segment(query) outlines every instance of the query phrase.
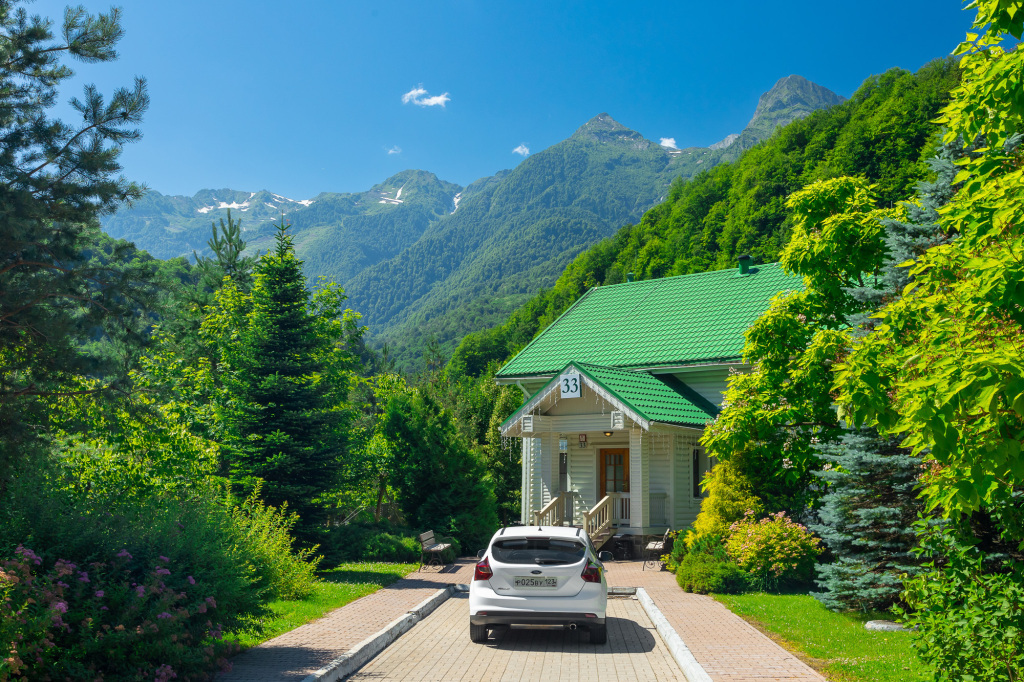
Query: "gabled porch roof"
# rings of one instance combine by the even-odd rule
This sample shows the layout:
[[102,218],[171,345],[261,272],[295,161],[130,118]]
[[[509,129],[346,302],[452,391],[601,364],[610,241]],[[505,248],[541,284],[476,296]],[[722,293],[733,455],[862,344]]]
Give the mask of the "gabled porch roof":
[[503,423],[500,430],[503,435],[509,435],[522,416],[529,413],[550,399],[559,388],[559,376],[569,371],[578,371],[583,383],[626,416],[647,430],[653,422],[684,426],[701,427],[708,421],[716,417],[719,410],[715,405],[671,375],[656,375],[571,361]]

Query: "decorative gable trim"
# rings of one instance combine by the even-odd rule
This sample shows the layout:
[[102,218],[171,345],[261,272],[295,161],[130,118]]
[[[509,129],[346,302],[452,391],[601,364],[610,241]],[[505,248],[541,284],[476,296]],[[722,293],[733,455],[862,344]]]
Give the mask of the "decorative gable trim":
[[616,428],[620,430],[625,429],[624,418],[627,417],[640,426],[644,430],[650,430],[651,421],[606,389],[582,368],[571,363],[555,376],[501,425],[501,436],[513,436],[524,433],[533,433],[542,430],[545,419],[541,416],[532,414],[552,393],[559,389],[559,376],[568,371],[579,372],[583,384],[616,409],[611,414],[618,414],[623,417],[623,425]]

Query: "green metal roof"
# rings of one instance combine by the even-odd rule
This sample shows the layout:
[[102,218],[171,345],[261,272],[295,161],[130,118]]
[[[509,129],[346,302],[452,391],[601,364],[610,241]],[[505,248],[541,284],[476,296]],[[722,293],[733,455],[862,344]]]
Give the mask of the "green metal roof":
[[740,276],[738,268],[592,288],[497,373],[498,378],[552,374],[573,360],[605,367],[636,368],[733,361],[741,359],[745,332],[768,307],[777,293],[804,289],[801,278],[785,273],[777,263],[755,266],[748,275]]
[[541,401],[552,390],[558,390],[557,384],[560,375],[573,367],[609,396],[613,400],[644,421],[696,426],[702,426],[717,415],[719,410],[716,406],[680,381],[669,375],[657,375],[575,362],[571,362],[559,370],[553,378],[502,424],[502,431],[533,407],[533,403]]

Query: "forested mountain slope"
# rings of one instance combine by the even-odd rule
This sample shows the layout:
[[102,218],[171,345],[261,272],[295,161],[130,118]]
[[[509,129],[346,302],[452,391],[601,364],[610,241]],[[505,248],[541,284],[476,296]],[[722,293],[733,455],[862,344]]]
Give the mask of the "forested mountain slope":
[[456,212],[432,224],[416,244],[394,258],[371,267],[345,285],[354,308],[364,312],[373,334],[390,342],[399,362],[414,354],[429,334],[443,342],[502,318],[556,276],[584,248],[609,235],[625,223],[638,218],[667,194],[672,178],[678,175],[675,154],[602,114],[581,127],[572,137],[530,157],[499,182],[487,184],[477,195],[462,199]]
[[229,207],[241,221],[250,250],[266,250],[273,231],[270,225],[284,214],[292,225],[297,255],[305,261],[305,272],[312,281],[321,275],[344,285],[353,307],[362,313],[377,344],[389,343],[394,360],[411,369],[427,344],[434,339],[449,352],[465,334],[496,324],[545,286],[550,286],[575,256],[664,200],[674,179],[691,177],[795,118],[842,101],[842,97],[799,76],[787,76],[762,96],[753,117],[744,132],[712,148],[679,149],[661,146],[601,113],[569,138],[524,160],[517,168],[458,187],[424,171],[408,170],[362,193],[324,193],[300,203],[268,192],[203,191],[192,197],[168,197],[153,191],[132,207],[106,219],[104,227],[111,236],[127,239],[163,258],[205,252],[211,222],[223,218]]
[[934,126],[930,125],[960,77],[953,59],[933,61],[914,74],[897,68],[866,80],[849,101],[794,122],[778,131],[771,139],[744,152],[736,160],[674,184],[666,201],[647,212],[638,225],[630,225],[578,255],[551,288],[531,298],[500,326],[466,335],[449,364],[451,372],[480,374],[491,361],[504,361],[592,286],[623,281],[627,272],[634,272],[638,280],[733,267],[738,254],[751,253],[758,262],[776,261],[791,228],[784,204],[787,195],[815,180],[843,175],[862,175],[877,184],[880,197],[891,205],[911,197],[916,183],[930,173],[923,160],[930,158],[935,143]]
[[272,239],[272,225],[284,214],[292,226],[297,252],[306,262],[306,274],[313,280],[322,275],[339,282],[344,282],[369,265],[396,254],[416,241],[432,221],[453,211],[455,195],[470,196],[478,187],[465,188],[439,179],[430,172],[407,169],[364,192],[354,193],[322,193],[310,200],[296,201],[265,191],[203,190],[192,197],[168,196],[152,191],[131,207],[106,218],[103,223],[104,230],[113,237],[129,240],[160,258],[206,253],[212,222],[225,217],[228,209],[232,209],[232,217],[240,220],[250,249],[266,250]]

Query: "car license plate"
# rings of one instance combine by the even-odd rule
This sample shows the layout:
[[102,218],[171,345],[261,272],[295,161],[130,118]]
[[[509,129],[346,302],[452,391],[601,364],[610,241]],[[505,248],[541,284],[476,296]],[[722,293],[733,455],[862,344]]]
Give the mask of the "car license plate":
[[532,577],[518,576],[514,578],[513,585],[517,588],[557,588],[557,577]]

